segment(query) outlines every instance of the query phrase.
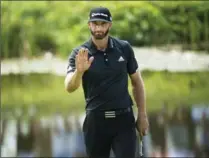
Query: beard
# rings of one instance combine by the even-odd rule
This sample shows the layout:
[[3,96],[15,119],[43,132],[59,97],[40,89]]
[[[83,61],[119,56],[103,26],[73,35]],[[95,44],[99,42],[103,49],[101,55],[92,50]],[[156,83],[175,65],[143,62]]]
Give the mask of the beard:
[[91,30],[90,30],[93,37],[97,40],[101,40],[106,37],[109,32],[109,27],[106,32],[94,32]]

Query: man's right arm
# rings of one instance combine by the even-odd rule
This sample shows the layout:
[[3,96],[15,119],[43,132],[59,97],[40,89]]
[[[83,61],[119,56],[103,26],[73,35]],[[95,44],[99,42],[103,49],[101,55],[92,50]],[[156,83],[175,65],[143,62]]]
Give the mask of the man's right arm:
[[82,77],[85,71],[89,69],[90,66],[93,61],[94,58],[92,57],[88,58],[88,49],[84,48],[80,48],[82,49],[73,50],[71,54],[70,54],[68,66],[67,75],[64,82],[65,84],[65,88],[69,93],[73,92],[77,89],[78,89],[82,80]]
[[83,73],[79,72],[76,70],[73,72],[68,73],[65,79],[65,88],[69,93],[73,92],[77,89],[78,89],[82,80]]
[[76,69],[76,57],[78,50],[79,49],[73,49],[73,50],[70,54],[68,61],[67,72],[67,74],[64,81],[65,90],[70,93],[76,90],[79,86],[82,78],[82,74],[78,73],[78,71]]

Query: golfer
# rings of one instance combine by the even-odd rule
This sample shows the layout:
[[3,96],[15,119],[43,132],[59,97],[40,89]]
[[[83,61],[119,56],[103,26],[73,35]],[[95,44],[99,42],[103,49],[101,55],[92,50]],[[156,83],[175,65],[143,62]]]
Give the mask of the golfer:
[[[118,39],[109,35],[112,24],[112,17],[108,8],[101,7],[91,9],[89,16],[88,25],[91,35],[90,39],[86,41],[81,45],[72,50],[68,60],[67,74],[65,80],[65,89],[70,93],[74,92],[82,83],[86,104],[85,108],[86,112],[86,116],[83,125],[83,129],[87,154],[91,158],[109,158],[111,148],[117,158],[134,158],[136,149],[136,124],[141,136],[145,135],[149,125],[148,122],[146,110],[145,95],[144,84],[140,73],[138,70],[138,65],[131,45],[126,41]],[[132,108],[133,102],[128,90],[128,75],[130,78],[134,97],[138,110],[138,116],[135,123],[134,113]]]

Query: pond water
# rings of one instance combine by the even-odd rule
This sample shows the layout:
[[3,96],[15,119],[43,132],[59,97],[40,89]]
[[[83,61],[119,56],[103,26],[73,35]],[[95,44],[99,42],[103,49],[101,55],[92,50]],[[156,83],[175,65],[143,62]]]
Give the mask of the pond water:
[[[196,53],[191,51],[187,51],[183,52],[177,49],[164,50],[162,49],[151,47],[153,48],[137,48],[133,47],[135,54],[137,60],[139,64],[140,70],[148,69],[151,70],[157,70],[180,71],[196,71],[209,70],[209,55],[204,52],[202,53]],[[1,74],[4,75],[11,73],[28,73],[32,72],[43,73],[51,73],[62,76],[66,74],[67,60],[62,59],[52,56],[48,51],[44,56],[40,58],[31,59],[21,58],[23,59],[5,60],[1,61]]]

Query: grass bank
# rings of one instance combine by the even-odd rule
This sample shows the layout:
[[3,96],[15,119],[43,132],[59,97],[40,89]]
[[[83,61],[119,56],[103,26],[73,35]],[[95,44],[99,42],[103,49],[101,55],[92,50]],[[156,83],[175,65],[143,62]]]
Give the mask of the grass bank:
[[[59,111],[63,113],[78,112],[83,111],[85,106],[84,97],[82,88],[79,88],[75,93],[69,94],[65,91],[64,86],[64,77],[56,76],[49,74],[32,74],[28,75],[10,75],[1,77],[1,103],[2,109],[7,108],[11,109],[18,108],[26,109],[30,105],[36,105],[42,114],[46,114]],[[147,105],[148,111],[152,111],[161,108],[164,101],[166,101],[171,109],[181,104],[188,105],[203,103],[209,103],[209,72],[199,72],[181,73],[159,72],[143,71],[142,74],[145,82],[147,98]],[[129,81],[129,89],[131,94],[131,87]]]

